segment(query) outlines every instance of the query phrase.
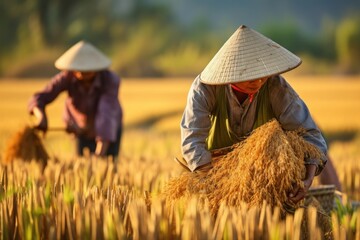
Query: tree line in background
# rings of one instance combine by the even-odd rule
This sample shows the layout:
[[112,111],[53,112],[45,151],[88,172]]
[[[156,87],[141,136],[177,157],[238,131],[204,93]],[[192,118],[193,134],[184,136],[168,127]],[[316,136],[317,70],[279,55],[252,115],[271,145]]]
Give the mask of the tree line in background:
[[[53,66],[54,60],[73,44],[80,40],[87,40],[102,50],[113,60],[112,69],[124,76],[193,76],[199,73],[235,29],[219,31],[212,28],[205,19],[196,21],[187,27],[179,23],[172,13],[169,7],[143,0],[124,1],[108,0],[97,1],[93,0],[1,0],[0,5],[0,27],[1,31],[0,42],[0,76],[27,77],[48,77],[57,71]],[[310,36],[302,31],[293,20],[286,23],[265,23],[259,31],[302,57],[304,61],[303,68],[306,73],[360,73],[360,16],[352,15],[336,23],[330,20],[324,22],[322,29],[317,35]]]

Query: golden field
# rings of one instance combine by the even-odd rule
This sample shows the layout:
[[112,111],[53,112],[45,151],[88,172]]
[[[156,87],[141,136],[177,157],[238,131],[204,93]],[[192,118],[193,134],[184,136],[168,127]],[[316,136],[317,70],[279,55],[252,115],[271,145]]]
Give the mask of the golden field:
[[[301,226],[300,217],[304,214],[314,214],[313,209],[297,211],[294,215],[282,220],[276,211],[272,212],[265,206],[261,209],[236,209],[222,208],[214,220],[205,209],[199,211],[196,199],[167,212],[164,202],[157,198],[162,188],[171,177],[179,174],[181,170],[173,160],[174,156],[180,156],[180,137],[179,126],[187,95],[192,79],[123,79],[119,96],[123,106],[125,127],[122,140],[120,160],[115,164],[102,160],[77,158],[74,154],[72,138],[64,133],[50,130],[43,139],[44,144],[50,155],[57,159],[50,161],[43,175],[36,164],[16,162],[9,168],[0,167],[1,236],[8,239],[11,234],[21,238],[38,239],[42,237],[56,239],[144,239],[243,239],[256,239],[260,236],[264,239],[299,239]],[[319,77],[297,76],[287,75],[289,82],[307,104],[314,118],[330,141],[329,149],[343,186],[344,193],[354,200],[360,201],[360,77],[323,76]],[[24,125],[33,122],[27,112],[27,101],[34,92],[43,88],[47,79],[0,79],[0,159],[3,153],[9,138]],[[360,239],[360,211],[349,212],[344,210],[331,216],[333,226],[332,235],[334,239]],[[65,94],[63,94],[47,108],[49,127],[62,127],[61,116]],[[321,226],[313,222],[308,227],[315,239],[321,239]]]
[[[144,137],[138,137],[137,133],[154,138],[162,137],[172,141],[170,155],[179,155],[179,124],[186,101],[187,92],[193,79],[183,78],[185,79],[123,79],[119,95],[124,111],[124,117],[125,131],[122,146],[123,153],[132,152],[133,144],[148,145]],[[360,77],[323,76],[319,77],[295,76],[285,76],[293,87],[307,104],[315,120],[326,135],[345,138],[353,136],[360,128]],[[34,92],[43,88],[46,83],[46,79],[37,80],[3,79],[0,83],[0,108],[2,115],[0,119],[0,132],[2,137],[0,141],[0,150],[4,147],[7,138],[25,124],[31,124],[32,120],[27,113],[27,101]],[[71,151],[71,138],[61,132],[49,131],[44,142],[50,144],[50,151],[55,154],[68,155]],[[61,116],[65,92],[58,99],[47,107],[49,127],[63,127]],[[57,149],[51,149],[53,142]]]
[[[180,156],[180,135],[179,126],[182,113],[186,102],[187,92],[193,79],[183,78],[181,79],[123,79],[119,95],[124,111],[124,122],[125,128],[121,146],[121,155],[127,158],[147,158],[164,159],[161,164],[173,166],[173,156]],[[334,159],[336,165],[340,168],[347,168],[352,158],[358,159],[360,154],[357,145],[360,128],[360,77],[322,76],[318,77],[285,75],[291,85],[307,104],[315,120],[323,131],[330,143],[330,152]],[[19,129],[25,124],[31,124],[34,120],[27,114],[27,101],[34,92],[43,88],[46,83],[46,79],[37,80],[33,79],[22,80],[18,79],[2,79],[0,83],[0,108],[2,115],[0,119],[0,157],[7,140]],[[49,153],[62,159],[74,158],[73,138],[63,132],[49,130],[43,141]],[[67,93],[63,93],[60,97],[46,108],[50,128],[63,127],[62,119],[63,101]],[[344,173],[339,172],[340,176],[345,179]]]
[[[183,78],[185,79],[123,79],[119,96],[124,109],[124,116],[125,128],[134,129],[138,127],[175,132],[179,131],[179,123],[186,101],[187,92],[193,79]],[[307,104],[314,118],[323,130],[332,132],[339,131],[355,130],[360,129],[360,77],[323,76],[319,77],[295,76],[285,76],[292,86]],[[31,79],[22,80],[18,79],[2,79],[0,82],[0,108],[2,115],[0,122],[0,132],[8,134],[22,124],[29,121],[29,119],[26,109],[28,100],[34,92],[43,88],[46,83],[46,79],[37,80]],[[47,111],[49,118],[50,126],[55,127],[62,126],[61,118],[61,114],[63,106],[64,93],[57,100],[47,107]]]

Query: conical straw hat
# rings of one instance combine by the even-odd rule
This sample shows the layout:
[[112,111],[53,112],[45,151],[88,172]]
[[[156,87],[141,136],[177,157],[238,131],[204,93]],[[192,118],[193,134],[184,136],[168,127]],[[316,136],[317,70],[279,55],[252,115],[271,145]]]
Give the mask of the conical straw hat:
[[225,43],[201,73],[200,77],[200,81],[207,84],[217,85],[255,80],[261,78],[286,72],[297,67],[301,64],[301,59],[283,47],[259,33],[243,25],[241,25],[229,39]]
[[97,71],[105,69],[109,67],[111,63],[110,59],[108,58],[101,52],[91,44],[84,41],[80,41],[69,49],[61,56],[55,61],[55,67],[61,70],[82,71],[86,72],[87,71]]

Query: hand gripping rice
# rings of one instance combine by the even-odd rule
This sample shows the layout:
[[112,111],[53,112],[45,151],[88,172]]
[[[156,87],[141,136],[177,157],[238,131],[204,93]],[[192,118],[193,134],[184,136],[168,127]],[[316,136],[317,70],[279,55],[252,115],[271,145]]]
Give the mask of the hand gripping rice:
[[[170,180],[162,194],[170,205],[180,199],[186,199],[197,195],[207,201],[212,211],[215,215],[221,203],[224,203],[229,206],[240,206],[245,202],[249,207],[256,206],[261,207],[264,201],[273,207],[278,206],[284,211],[284,203],[287,203],[288,195],[295,185],[303,186],[302,180],[305,175],[305,167],[304,160],[305,156],[317,159],[321,158],[323,154],[318,148],[304,140],[302,136],[305,130],[287,131],[283,131],[279,123],[274,119],[254,130],[250,136],[243,141],[234,145],[233,150],[225,155],[213,160],[213,167],[209,172],[203,173],[199,172],[195,173],[186,172],[176,178]],[[291,207],[298,207],[301,203],[296,205]]]

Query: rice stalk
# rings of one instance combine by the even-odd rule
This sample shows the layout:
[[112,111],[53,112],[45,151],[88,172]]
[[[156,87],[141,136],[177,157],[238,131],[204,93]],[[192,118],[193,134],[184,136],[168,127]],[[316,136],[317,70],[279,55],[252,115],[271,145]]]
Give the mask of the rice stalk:
[[[282,212],[285,212],[283,205],[288,199],[287,194],[292,190],[295,185],[299,186],[303,186],[302,180],[305,175],[305,166],[304,161],[305,157],[310,157],[318,160],[323,155],[318,148],[302,139],[303,130],[290,131],[284,132],[279,124],[275,119],[256,129],[246,140],[234,145],[232,151],[221,157],[213,161],[213,167],[208,173],[184,173],[178,177],[170,180],[162,194],[170,205],[181,198],[187,198],[194,195],[198,195],[209,201],[210,208],[215,215],[222,202],[229,206],[240,206],[242,202],[246,202],[249,207],[255,206],[260,208],[265,200],[272,207],[278,206]],[[299,207],[302,203],[300,202],[292,207]]]
[[16,159],[20,159],[26,161],[30,161],[35,160],[41,163],[43,167],[45,167],[49,158],[49,156],[43,144],[39,135],[34,128],[28,126],[24,126],[24,127],[14,134],[7,144],[4,155],[3,160],[4,163],[9,163]]

